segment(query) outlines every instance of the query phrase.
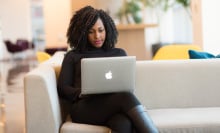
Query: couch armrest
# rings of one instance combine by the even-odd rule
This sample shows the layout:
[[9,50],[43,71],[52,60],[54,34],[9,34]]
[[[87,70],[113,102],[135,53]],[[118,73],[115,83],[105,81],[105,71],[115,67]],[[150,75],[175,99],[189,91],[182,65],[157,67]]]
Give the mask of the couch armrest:
[[52,66],[48,65],[41,65],[27,74],[26,74],[24,78],[24,87],[25,91],[24,93],[25,97],[26,125],[26,133],[58,133],[62,122],[61,117],[61,112],[60,105],[57,92],[56,79],[55,71],[54,70]]

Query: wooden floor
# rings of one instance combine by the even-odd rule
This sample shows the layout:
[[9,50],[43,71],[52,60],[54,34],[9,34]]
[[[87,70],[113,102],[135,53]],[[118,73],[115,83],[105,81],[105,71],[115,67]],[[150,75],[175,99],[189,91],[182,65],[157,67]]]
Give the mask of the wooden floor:
[[24,133],[25,131],[25,118],[24,101],[24,97],[23,78],[26,73],[38,65],[37,64],[36,58],[31,57],[33,58],[18,59],[2,61],[0,61],[0,133]]

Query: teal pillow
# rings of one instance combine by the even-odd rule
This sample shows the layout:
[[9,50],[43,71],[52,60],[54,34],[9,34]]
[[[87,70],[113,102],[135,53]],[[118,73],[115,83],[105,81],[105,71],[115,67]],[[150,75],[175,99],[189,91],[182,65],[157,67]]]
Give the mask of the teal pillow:
[[216,58],[220,58],[220,54],[219,53],[216,57]]
[[193,50],[189,50],[188,52],[190,59],[201,59],[216,58],[220,58],[220,54],[216,56],[207,52],[202,52]]

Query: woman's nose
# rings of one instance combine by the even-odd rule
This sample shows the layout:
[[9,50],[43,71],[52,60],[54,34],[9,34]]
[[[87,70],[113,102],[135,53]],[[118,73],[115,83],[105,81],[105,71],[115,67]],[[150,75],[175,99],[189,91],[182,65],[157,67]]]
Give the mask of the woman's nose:
[[95,33],[95,38],[99,38],[100,37],[100,33],[98,32]]

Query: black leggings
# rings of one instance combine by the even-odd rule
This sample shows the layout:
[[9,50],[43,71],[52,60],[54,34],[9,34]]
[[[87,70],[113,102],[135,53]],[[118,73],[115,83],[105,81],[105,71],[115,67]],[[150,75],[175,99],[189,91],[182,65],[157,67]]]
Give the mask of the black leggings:
[[71,117],[73,122],[90,124],[97,125],[102,125],[107,126],[113,130],[119,133],[127,133],[132,132],[132,123],[130,119],[128,118],[127,113],[129,110],[138,105],[140,105],[140,103],[134,95],[134,94],[126,92],[119,92],[121,93],[117,93],[103,94],[93,95],[86,97],[82,98],[73,104],[71,111]]

